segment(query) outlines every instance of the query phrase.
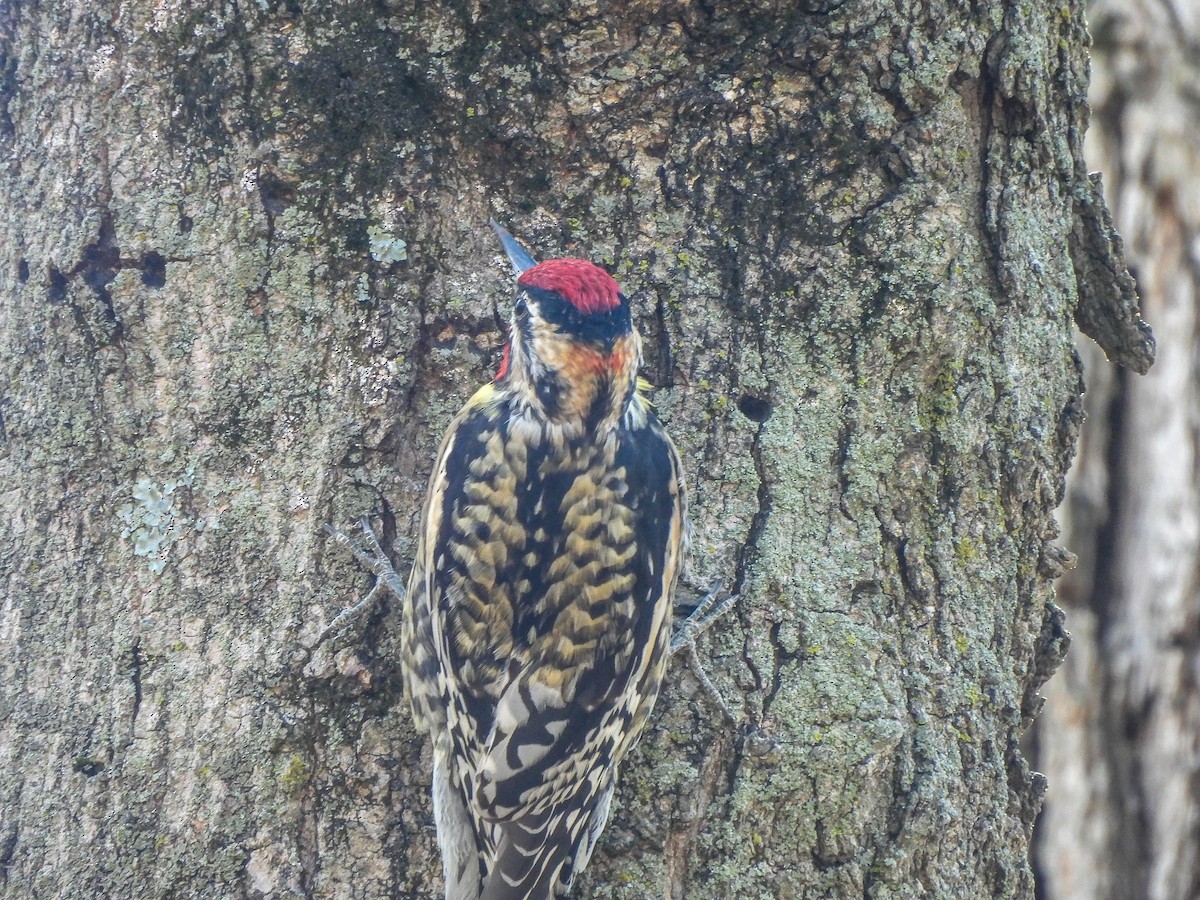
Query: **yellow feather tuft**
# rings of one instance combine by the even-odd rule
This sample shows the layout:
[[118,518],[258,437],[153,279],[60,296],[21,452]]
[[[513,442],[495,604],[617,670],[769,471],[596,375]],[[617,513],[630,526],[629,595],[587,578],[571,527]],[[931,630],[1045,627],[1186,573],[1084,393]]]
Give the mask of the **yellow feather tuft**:
[[485,408],[495,404],[498,399],[496,387],[494,383],[488,383],[479,388],[475,393],[468,401],[465,408]]

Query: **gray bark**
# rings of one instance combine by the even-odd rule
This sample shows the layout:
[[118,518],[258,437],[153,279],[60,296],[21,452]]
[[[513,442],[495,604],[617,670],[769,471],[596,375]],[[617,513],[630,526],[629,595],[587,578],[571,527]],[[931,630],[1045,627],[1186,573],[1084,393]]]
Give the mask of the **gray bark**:
[[1187,5],[1147,0],[1131,3],[1098,2],[1088,8],[1097,38],[1093,56],[1093,122],[1086,151],[1090,166],[1104,170],[1116,223],[1124,237],[1148,318],[1160,338],[1160,360],[1144,380],[1111,371],[1091,348],[1085,347],[1088,419],[1064,508],[1065,542],[1080,553],[1080,567],[1062,582],[1060,594],[1075,642],[1062,677],[1052,682],[1045,718],[1039,723],[1038,763],[1052,783],[1037,841],[1036,858],[1045,897],[1180,900],[1200,896],[1200,610],[1197,606],[1197,559],[1200,555],[1200,487],[1197,483],[1197,301],[1200,290],[1200,117],[1195,102],[1200,73],[1196,52],[1200,37],[1200,11]]
[[436,441],[456,409],[495,368],[511,284],[484,222],[493,214],[545,255],[585,255],[608,266],[634,298],[656,404],[681,448],[692,489],[694,582],[725,581],[741,600],[704,646],[704,659],[741,723],[723,722],[683,666],[674,669],[650,730],[624,770],[614,815],[579,897],[1029,896],[1029,835],[1042,788],[1017,746],[1065,645],[1051,584],[1061,565],[1053,516],[1081,414],[1072,314],[1117,358],[1144,369],[1150,353],[1099,197],[1082,164],[1085,35],[1077,3],[976,6],[811,2],[724,14],[703,4],[155,3],[74,3],[0,7],[0,144],[7,164],[0,181],[0,579],[0,882],[10,897],[181,896],[434,897],[441,881],[428,797],[428,757],[400,701],[394,610],[382,609],[357,635],[297,666],[298,650],[370,582],[322,528],[369,513],[404,566]]

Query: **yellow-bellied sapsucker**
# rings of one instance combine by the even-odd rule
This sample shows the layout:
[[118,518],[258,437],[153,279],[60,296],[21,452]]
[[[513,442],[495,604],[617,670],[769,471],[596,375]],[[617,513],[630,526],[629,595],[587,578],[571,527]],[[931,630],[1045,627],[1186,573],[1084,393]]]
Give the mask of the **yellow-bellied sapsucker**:
[[685,490],[678,453],[638,389],[640,339],[632,326],[629,302],[610,275],[588,261],[561,258],[536,264],[505,230],[495,226],[519,275],[509,343],[497,380],[477,392],[448,428],[432,475],[404,611],[405,681],[417,724],[433,734],[435,816],[450,900],[562,897],[587,863],[607,818],[618,767],[646,724],[671,650],[671,606],[685,543]]

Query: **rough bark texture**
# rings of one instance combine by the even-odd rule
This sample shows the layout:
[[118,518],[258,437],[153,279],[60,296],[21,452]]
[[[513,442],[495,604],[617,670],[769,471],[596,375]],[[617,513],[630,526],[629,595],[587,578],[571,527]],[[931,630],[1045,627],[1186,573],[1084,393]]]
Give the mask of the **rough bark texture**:
[[431,457],[449,417],[496,364],[511,285],[484,222],[494,214],[543,254],[584,254],[608,265],[634,297],[657,405],[680,444],[692,485],[696,583],[722,579],[742,600],[704,647],[711,673],[742,721],[722,722],[684,667],[675,668],[651,730],[625,769],[613,819],[579,897],[1029,896],[1028,843],[1042,787],[1017,748],[1065,644],[1049,580],[1060,570],[1053,517],[1081,414],[1071,324],[1079,295],[1114,353],[1144,360],[1149,349],[1121,286],[1093,274],[1120,270],[1081,159],[1086,39],[1078,4],[770,3],[726,15],[700,3],[120,3],[71,2],[0,7],[0,145],[7,163],[0,182],[0,484],[0,883],[11,897],[182,896],[436,897],[441,881],[428,800],[428,757],[399,700],[394,612],[382,610],[360,636],[297,667],[298,652],[369,580],[321,528],[371,513],[404,566]]
[[1059,587],[1075,643],[1062,675],[1051,686],[1045,719],[1038,726],[1038,763],[1052,784],[1036,846],[1037,865],[1046,898],[1111,898],[1115,900],[1183,900],[1200,896],[1200,609],[1197,605],[1200,511],[1198,475],[1197,306],[1200,296],[1200,118],[1195,98],[1200,79],[1200,10],[1194,5],[1141,0],[1097,3],[1088,8],[1097,39],[1093,54],[1092,123],[1087,150],[1089,165],[1103,170],[1118,230],[1123,234],[1149,320],[1160,337],[1160,359],[1145,379],[1107,367],[1093,348],[1085,347],[1088,419],[1064,509],[1066,544],[1079,552],[1080,566]]

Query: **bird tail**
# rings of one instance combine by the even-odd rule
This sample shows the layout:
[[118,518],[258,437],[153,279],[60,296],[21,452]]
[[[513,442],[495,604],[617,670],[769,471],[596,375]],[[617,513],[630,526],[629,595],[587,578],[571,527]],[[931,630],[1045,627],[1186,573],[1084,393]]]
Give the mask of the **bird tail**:
[[480,900],[549,900],[566,897],[575,874],[585,868],[607,819],[613,790],[611,777],[586,810],[570,804],[553,808],[547,812],[498,823],[498,839],[494,861],[485,880]]
[[500,837],[496,850],[496,855],[484,885],[480,900],[545,900],[565,896],[574,868],[574,847],[568,835],[553,833],[552,816],[543,815],[505,823],[500,828]]

